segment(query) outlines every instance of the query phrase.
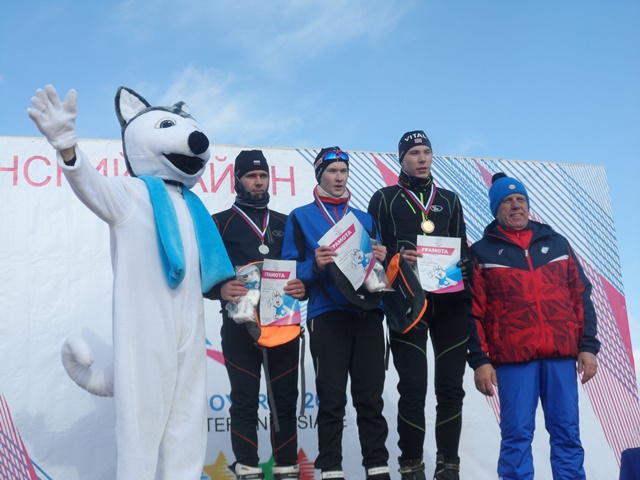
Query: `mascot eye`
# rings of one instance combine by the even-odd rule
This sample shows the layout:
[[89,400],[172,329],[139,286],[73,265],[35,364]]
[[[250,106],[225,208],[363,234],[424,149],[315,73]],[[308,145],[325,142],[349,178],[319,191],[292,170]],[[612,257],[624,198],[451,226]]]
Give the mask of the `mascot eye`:
[[162,119],[156,124],[156,128],[168,128],[172,127],[176,125],[176,122],[172,119]]

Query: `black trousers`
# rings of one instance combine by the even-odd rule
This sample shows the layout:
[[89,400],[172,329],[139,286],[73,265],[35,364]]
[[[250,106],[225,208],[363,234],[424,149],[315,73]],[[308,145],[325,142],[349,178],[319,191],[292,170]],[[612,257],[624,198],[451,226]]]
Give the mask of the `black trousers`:
[[[229,410],[231,421],[231,444],[237,462],[257,468],[259,462],[257,429],[261,371],[263,360],[262,350],[257,347],[244,326],[225,317],[221,330],[222,348],[230,384],[231,406]],[[267,349],[267,363],[280,429],[277,433],[273,427],[273,419],[270,412],[270,438],[275,464],[281,466],[296,465],[298,456],[297,447],[297,426],[296,411],[298,395],[299,338],[283,345]]]
[[384,331],[382,322],[383,316],[380,309],[359,314],[343,310],[336,310],[321,315],[309,321],[310,347],[316,375],[316,386],[319,402],[317,427],[319,453],[315,463],[315,468],[325,471],[342,469],[342,441],[347,393],[347,379],[351,380],[351,396],[357,416],[356,420],[364,466],[368,468],[387,465],[388,453],[385,444],[388,433],[387,423],[383,415],[383,393],[385,377],[384,356],[385,352]]
[[427,389],[427,364],[426,343],[430,331],[435,360],[434,381],[436,400],[436,419],[435,434],[437,451],[447,459],[457,457],[462,424],[462,406],[465,393],[463,387],[463,377],[466,366],[467,346],[469,331],[469,301],[460,299],[460,295],[451,294],[431,295],[426,316],[428,327],[422,322],[405,334],[390,332],[390,343],[394,365],[399,376],[398,429],[399,439],[398,444],[401,454],[399,461],[423,459],[425,434],[425,405]]

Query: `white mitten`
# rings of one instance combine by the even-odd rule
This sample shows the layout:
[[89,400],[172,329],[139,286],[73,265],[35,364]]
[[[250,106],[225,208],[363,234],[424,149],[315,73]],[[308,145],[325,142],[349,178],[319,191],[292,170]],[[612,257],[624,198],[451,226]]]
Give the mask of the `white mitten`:
[[38,89],[35,96],[31,98],[31,102],[35,108],[31,108],[27,109],[27,113],[34,122],[39,130],[47,139],[54,149],[58,151],[73,147],[77,144],[77,138],[75,126],[75,121],[77,114],[77,92],[73,89],[70,90],[62,103],[55,88],[51,85],[47,85],[44,90]]

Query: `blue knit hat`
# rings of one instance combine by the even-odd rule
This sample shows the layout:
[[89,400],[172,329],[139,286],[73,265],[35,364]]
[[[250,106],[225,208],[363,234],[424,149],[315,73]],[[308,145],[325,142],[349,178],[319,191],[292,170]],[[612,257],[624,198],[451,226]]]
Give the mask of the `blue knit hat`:
[[529,205],[529,196],[523,183],[516,179],[511,177],[507,177],[505,173],[499,172],[492,176],[492,184],[489,191],[490,209],[493,216],[496,217],[499,206],[504,199],[511,194],[518,193],[524,195],[527,201],[527,205]]

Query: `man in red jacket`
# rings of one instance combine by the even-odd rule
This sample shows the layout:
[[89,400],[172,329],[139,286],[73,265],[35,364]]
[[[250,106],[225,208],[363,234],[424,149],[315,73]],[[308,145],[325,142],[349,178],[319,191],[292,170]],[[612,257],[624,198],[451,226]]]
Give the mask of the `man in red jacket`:
[[494,175],[489,193],[491,211],[496,219],[486,227],[483,238],[471,246],[471,254],[476,264],[473,288],[472,323],[468,362],[475,371],[475,383],[478,391],[491,397],[499,384],[501,442],[498,473],[502,479],[534,479],[534,473],[531,449],[538,399],[542,403],[546,427],[550,435],[551,463],[554,479],[584,479],[584,452],[580,441],[576,363],[583,385],[598,371],[596,358],[600,345],[596,337],[596,313],[590,298],[591,286],[567,240],[548,226],[529,219],[529,198],[525,187],[521,182],[502,173]]

